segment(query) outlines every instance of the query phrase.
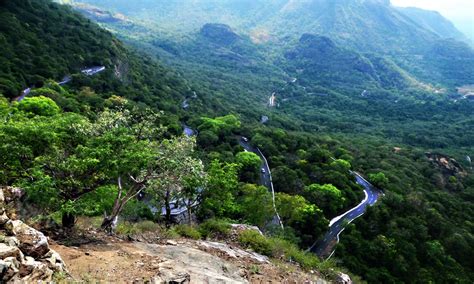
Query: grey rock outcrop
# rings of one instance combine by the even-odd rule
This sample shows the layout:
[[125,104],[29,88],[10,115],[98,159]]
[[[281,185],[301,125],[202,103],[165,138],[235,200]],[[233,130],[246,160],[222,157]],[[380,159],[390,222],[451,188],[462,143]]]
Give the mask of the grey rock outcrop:
[[23,195],[20,189],[12,187],[0,187],[0,283],[51,281],[54,273],[67,273],[66,266],[59,254],[49,248],[48,239],[44,234],[31,227],[19,220],[13,220],[8,217],[7,212],[7,208],[11,207],[15,201]]

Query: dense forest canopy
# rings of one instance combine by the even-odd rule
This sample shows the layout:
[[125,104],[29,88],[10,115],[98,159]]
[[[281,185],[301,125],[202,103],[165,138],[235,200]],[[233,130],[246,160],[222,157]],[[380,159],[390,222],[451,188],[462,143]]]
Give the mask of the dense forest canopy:
[[[61,1],[72,5],[59,5],[47,0],[0,1],[0,184],[19,186],[27,191],[26,203],[37,215],[72,228],[78,216],[105,216],[101,226],[109,231],[117,215],[127,221],[149,220],[170,225],[172,203],[180,203],[202,223],[202,229],[234,221],[259,226],[271,240],[250,234],[239,236],[242,244],[273,257],[284,247],[286,257],[309,269],[324,267],[325,263],[296,249],[306,249],[325,234],[331,219],[358,205],[365,193],[350,171],[358,171],[386,194],[363,215],[346,227],[332,260],[369,283],[469,283],[474,277],[473,248],[474,178],[470,161],[474,148],[474,115],[468,85],[459,91],[455,88],[474,83],[474,52],[455,29],[445,22],[423,21],[424,14],[394,9],[387,1],[191,1]],[[275,191],[275,198],[262,181],[262,154],[268,162]],[[105,71],[89,76],[80,72],[84,67],[105,66]],[[90,4],[109,11],[104,19],[91,12]],[[32,91],[21,101],[15,99],[29,86]],[[183,134],[183,126],[192,128],[195,138]],[[285,229],[273,222],[277,211]],[[64,85],[56,83],[67,75],[72,80]],[[276,102],[272,107],[268,102],[273,92]],[[326,262],[329,276],[334,262]],[[82,17],[75,8],[90,18]],[[253,147],[261,152],[248,151]]]

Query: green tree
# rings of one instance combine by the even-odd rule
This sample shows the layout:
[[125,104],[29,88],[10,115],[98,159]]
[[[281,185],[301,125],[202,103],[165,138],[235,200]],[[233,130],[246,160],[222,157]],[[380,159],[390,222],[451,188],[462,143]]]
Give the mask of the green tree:
[[213,160],[207,170],[208,180],[202,196],[202,202],[200,208],[200,216],[203,218],[210,218],[215,217],[219,218],[226,217],[233,217],[238,210],[238,206],[235,202],[235,196],[237,191],[238,181],[238,165],[233,163],[221,163],[217,160]]
[[148,166],[148,167],[137,180],[147,189],[147,192],[151,193],[159,200],[163,200],[165,207],[165,219],[168,224],[171,222],[171,201],[175,200],[178,204],[180,203],[186,206],[189,212],[190,211],[200,192],[205,183],[206,178],[202,161],[193,157],[194,154],[195,142],[194,138],[184,136],[164,141],[154,148],[155,157]]
[[1,93],[0,94],[0,118],[4,117],[7,113],[9,109],[9,104],[7,99],[3,97]]
[[292,227],[298,234],[302,241],[302,245],[309,245],[321,236],[326,230],[329,222],[324,216],[322,210],[315,205],[308,202],[304,197],[297,195],[292,196],[284,193],[276,193],[276,206],[283,223],[287,226]]
[[336,159],[335,161],[332,161],[330,165],[333,169],[342,173],[347,172],[351,169],[351,165],[348,161],[340,159]]
[[262,162],[259,156],[256,154],[252,152],[244,151],[246,152],[239,152],[236,156],[236,162],[240,164],[242,169],[250,171],[256,171],[259,169]]
[[326,184],[322,185],[318,184],[312,184],[306,187],[305,186],[304,195],[308,201],[322,209],[326,217],[334,217],[343,206],[345,201],[342,195],[341,191],[334,186],[330,184]]
[[262,186],[257,186],[253,184],[244,184],[240,189],[242,195],[239,199],[241,214],[246,222],[263,228],[273,216],[274,213],[272,203],[272,198],[271,194],[266,187]]
[[389,182],[388,178],[387,178],[383,172],[379,172],[374,174],[369,174],[368,177],[369,181],[374,185],[379,188],[383,188],[387,186]]
[[231,133],[239,128],[241,124],[238,118],[234,115],[228,115],[221,117],[211,118],[205,117],[201,118],[201,123],[198,127],[198,130],[201,131],[207,130],[212,132],[221,137],[226,135],[230,135]]
[[[141,176],[143,171],[156,155],[154,146],[162,135],[163,128],[156,126],[160,115],[152,112],[109,111],[107,110],[99,114],[96,121],[90,122],[84,119],[68,121],[62,125],[66,131],[70,140],[56,142],[51,150],[36,158],[33,174],[33,182],[28,182],[26,187],[31,189],[35,196],[45,196],[52,191],[48,188],[55,189],[51,198],[57,202],[49,202],[52,207],[63,212],[65,226],[72,226],[74,221],[73,214],[78,211],[73,209],[75,203],[84,195],[94,191],[99,187],[117,181],[119,188],[113,212],[113,219],[118,215],[125,204],[135,196],[144,188],[144,184],[137,182],[137,178]],[[104,227],[111,225],[104,222]],[[125,185],[128,190],[124,190]],[[109,222],[111,218],[106,218]]]
[[240,174],[241,180],[249,182],[257,182],[259,174],[259,170],[262,163],[261,158],[256,154],[252,152],[244,151],[246,152],[241,152],[237,153],[236,157],[236,161],[240,166]]
[[[9,185],[13,183],[18,183],[23,179],[32,175],[31,170],[34,166],[36,159],[55,151],[59,148],[68,148],[73,147],[83,139],[83,135],[76,131],[82,127],[86,127],[87,121],[84,117],[71,113],[53,117],[37,116],[29,119],[24,112],[19,112],[10,114],[9,119],[4,120],[0,120],[0,140],[2,141],[0,149],[0,183]],[[12,112],[14,108],[9,108],[6,112]],[[26,185],[30,185],[31,179]]]
[[303,184],[296,171],[286,166],[279,166],[272,170],[272,176],[274,185],[276,190],[280,192],[291,193],[297,193],[301,191]]
[[207,148],[213,146],[219,141],[219,137],[212,131],[208,130],[204,130],[204,131],[199,132],[197,139],[198,144],[203,148]]
[[19,110],[32,115],[49,116],[53,116],[59,113],[60,109],[55,102],[51,99],[43,96],[37,97],[28,97],[23,99],[18,105]]

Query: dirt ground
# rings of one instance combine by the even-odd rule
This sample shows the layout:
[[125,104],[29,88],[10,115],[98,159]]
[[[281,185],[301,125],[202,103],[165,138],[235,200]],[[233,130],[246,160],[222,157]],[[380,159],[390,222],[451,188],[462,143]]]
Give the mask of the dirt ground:
[[51,248],[57,251],[66,263],[73,279],[67,279],[82,282],[123,283],[163,283],[182,275],[189,275],[189,283],[327,283],[315,274],[305,273],[296,266],[286,263],[277,263],[240,255],[241,249],[222,243],[226,250],[203,247],[203,242],[191,240],[164,240],[158,244],[122,240],[116,237],[102,236],[78,246],[68,246],[51,241]]

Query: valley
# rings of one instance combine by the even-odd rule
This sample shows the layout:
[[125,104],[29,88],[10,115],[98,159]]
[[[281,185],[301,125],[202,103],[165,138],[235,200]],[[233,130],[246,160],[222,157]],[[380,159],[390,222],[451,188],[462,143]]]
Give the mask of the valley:
[[[114,281],[179,281],[196,284],[212,279],[226,283],[293,282],[325,283],[469,283],[473,277],[473,248],[474,174],[470,160],[474,153],[474,51],[467,38],[439,13],[415,8],[398,8],[388,0],[223,0],[219,1],[89,0],[0,1],[0,187],[19,189],[25,195],[13,205],[5,207],[5,220],[18,219],[43,232],[70,268],[71,276],[62,272],[39,274],[38,280]],[[27,280],[24,270],[29,256],[1,254],[0,282]],[[12,239],[11,230],[0,221],[0,234]],[[0,244],[9,249],[13,243],[0,238]],[[123,273],[127,266],[134,267],[137,273]],[[91,260],[99,262],[96,268],[89,265]],[[205,268],[207,262],[219,263]]]

